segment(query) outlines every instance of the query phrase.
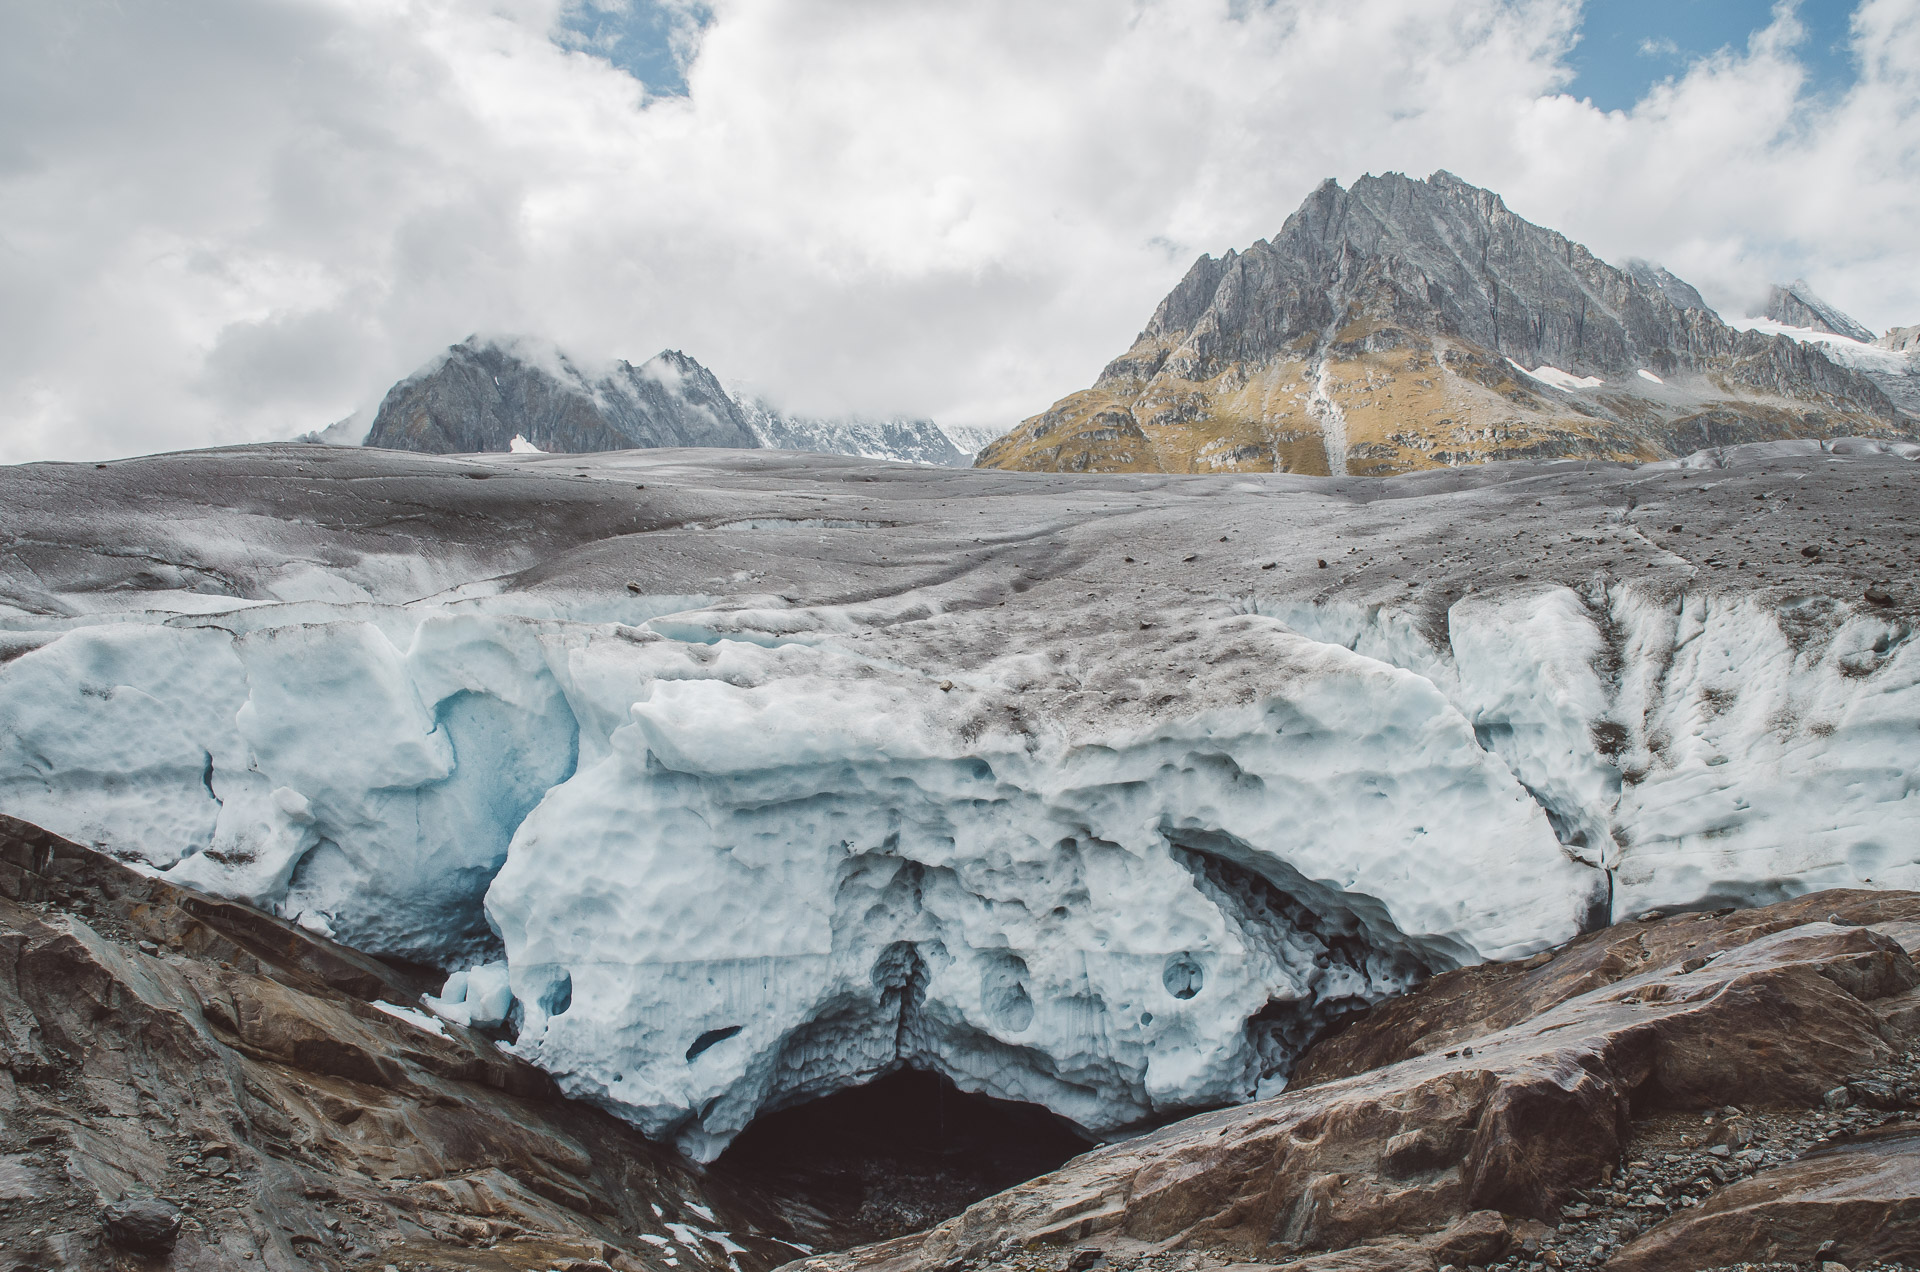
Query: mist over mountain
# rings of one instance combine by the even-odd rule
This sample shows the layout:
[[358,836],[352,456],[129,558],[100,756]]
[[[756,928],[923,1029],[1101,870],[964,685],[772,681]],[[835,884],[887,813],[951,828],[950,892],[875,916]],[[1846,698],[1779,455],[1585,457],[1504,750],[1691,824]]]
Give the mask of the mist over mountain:
[[1777,284],[1771,287],[1762,316],[1789,326],[1840,335],[1865,343],[1875,339],[1872,332],[1835,307],[1821,299],[1804,279],[1796,279],[1793,283],[1783,286]]

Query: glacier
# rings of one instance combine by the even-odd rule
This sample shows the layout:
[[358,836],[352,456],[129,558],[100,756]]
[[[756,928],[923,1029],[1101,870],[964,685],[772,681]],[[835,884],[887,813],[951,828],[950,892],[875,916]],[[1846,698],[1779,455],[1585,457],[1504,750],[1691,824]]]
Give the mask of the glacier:
[[1920,662],[1912,648],[1916,447],[1812,442],[1743,447],[1658,465],[1507,465],[1389,479],[1058,477],[923,468],[751,451],[430,457],[290,446],[0,470],[0,809],[207,892],[246,900],[361,949],[443,968],[447,984],[424,1005],[449,1023],[497,1031],[569,1090],[708,1160],[756,1116],[908,1065],[942,1072],[966,1090],[1043,1104],[1096,1136],[1279,1089],[1305,1043],[1339,1017],[1450,966],[1527,957],[1594,925],[1647,910],[1751,904],[1831,886],[1920,887]]

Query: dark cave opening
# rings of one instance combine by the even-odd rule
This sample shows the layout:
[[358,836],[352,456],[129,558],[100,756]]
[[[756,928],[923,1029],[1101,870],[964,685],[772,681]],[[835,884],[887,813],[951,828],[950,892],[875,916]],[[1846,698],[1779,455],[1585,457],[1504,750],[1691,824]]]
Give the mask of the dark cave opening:
[[973,1202],[1047,1172],[1092,1146],[1091,1142],[1046,1108],[963,1092],[943,1076],[919,1070],[898,1070],[863,1085],[756,1118],[719,1159],[715,1169],[766,1196],[800,1203],[818,1216],[794,1215],[792,1206],[780,1206],[823,1247],[838,1248],[916,1232],[960,1212]]

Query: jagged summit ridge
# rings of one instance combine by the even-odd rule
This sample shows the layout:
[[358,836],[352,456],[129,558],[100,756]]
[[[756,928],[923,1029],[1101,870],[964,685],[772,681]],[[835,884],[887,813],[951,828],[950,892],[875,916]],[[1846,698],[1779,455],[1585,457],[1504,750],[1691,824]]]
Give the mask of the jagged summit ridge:
[[591,451],[670,446],[727,446],[751,448],[759,444],[738,405],[708,369],[679,351],[666,350],[638,366],[621,361],[594,377],[557,348],[530,340],[473,337],[455,346],[388,391],[365,442],[366,446],[437,453],[500,452],[519,434],[544,451]]
[[1643,286],[1658,292],[1680,310],[1698,310],[1714,312],[1696,289],[1657,263],[1630,257],[1622,268]]
[[603,367],[585,366],[551,343],[528,338],[475,336],[451,347],[388,391],[364,442],[366,446],[441,454],[505,452],[517,435],[541,451],[574,453],[661,447],[710,447],[810,450],[951,466],[965,464],[967,456],[931,419],[826,418],[787,414],[763,399],[728,389],[712,371],[681,350],[667,349],[637,366],[621,359]]
[[1770,290],[1766,305],[1761,316],[1788,326],[1843,336],[1864,343],[1873,343],[1873,333],[1848,315],[1821,299],[1804,279],[1797,279],[1787,286],[1774,285]]
[[981,465],[1049,470],[1389,472],[1507,458],[1658,458],[1710,444],[1846,432],[1911,436],[1914,423],[1866,378],[1791,340],[1731,328],[1683,281],[1649,262],[1616,269],[1565,236],[1520,218],[1496,195],[1442,171],[1423,181],[1396,174],[1364,177],[1347,190],[1330,180],[1313,192],[1271,240],[1198,261],[1160,305],[1130,350],[1107,366],[1094,388],[1065,399],[982,451]]

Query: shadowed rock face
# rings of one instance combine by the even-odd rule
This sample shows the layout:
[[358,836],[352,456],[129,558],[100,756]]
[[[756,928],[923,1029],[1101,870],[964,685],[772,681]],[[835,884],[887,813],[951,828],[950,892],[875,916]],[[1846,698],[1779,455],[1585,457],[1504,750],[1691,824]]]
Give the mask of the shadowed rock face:
[[1834,429],[1909,435],[1914,426],[1871,381],[1792,340],[1730,329],[1685,282],[1644,261],[1617,270],[1561,235],[1519,218],[1495,195],[1442,172],[1423,182],[1395,174],[1364,178],[1347,191],[1330,181],[1308,198],[1274,238],[1220,258],[1202,257],[1161,304],[1131,350],[1109,365],[1092,389],[1065,399],[982,451],[980,466],[1061,471],[1284,471],[1376,474],[1496,459],[1569,455],[1648,459],[1724,442],[1827,435]]
[[1789,326],[1844,336],[1865,343],[1874,341],[1873,333],[1844,313],[1817,296],[1805,280],[1796,279],[1791,285],[1773,285],[1762,316]]
[[[1455,1260],[1442,1244],[1478,1242],[1470,1261],[1487,1263],[1557,1220],[1574,1193],[1609,1179],[1635,1133],[1635,1119],[1665,1111],[1817,1107],[1846,1078],[1885,1063],[1911,1041],[1911,1004],[1920,976],[1905,946],[1920,936],[1920,893],[1829,892],[1753,911],[1617,925],[1520,964],[1454,972],[1367,1015],[1308,1054],[1299,1085],[1277,1099],[1207,1114],[1083,1155],[1051,1174],[982,1202],[927,1233],[806,1263],[811,1271],[933,1269],[1019,1246],[1091,1243],[1120,1258],[1174,1245],[1234,1259],[1273,1259],[1347,1250],[1302,1264],[1308,1268],[1423,1267]],[[1885,1238],[1857,1255],[1914,1255],[1911,1135],[1903,1132],[1765,1172],[1693,1210],[1679,1206],[1612,1266],[1634,1269],[1696,1267],[1769,1255],[1805,1259],[1814,1251],[1767,1228],[1773,1218],[1807,1230],[1871,1215]]]
[[472,339],[449,349],[443,361],[394,386],[383,402],[366,441],[367,446],[435,453],[504,452],[517,434],[544,451],[579,452],[672,446],[758,447],[759,443],[739,406],[705,367],[677,351],[666,351],[638,367],[622,361],[596,381],[557,352],[536,363],[514,346]]
[[658,1264],[662,1250],[636,1234],[664,1236],[685,1269],[729,1269],[728,1251],[719,1241],[682,1239],[667,1223],[729,1234],[739,1268],[765,1268],[793,1251],[752,1231],[781,1230],[777,1218],[600,1111],[561,1099],[547,1076],[496,1049],[490,1038],[447,1024],[432,1032],[375,1004],[410,1005],[421,987],[405,973],[244,906],[178,889],[9,817],[0,822],[0,1197],[0,1247],[23,1267],[117,1268],[121,1252],[170,1252],[174,1269],[336,1269],[403,1261],[411,1268],[549,1268],[588,1258],[626,1269]]

